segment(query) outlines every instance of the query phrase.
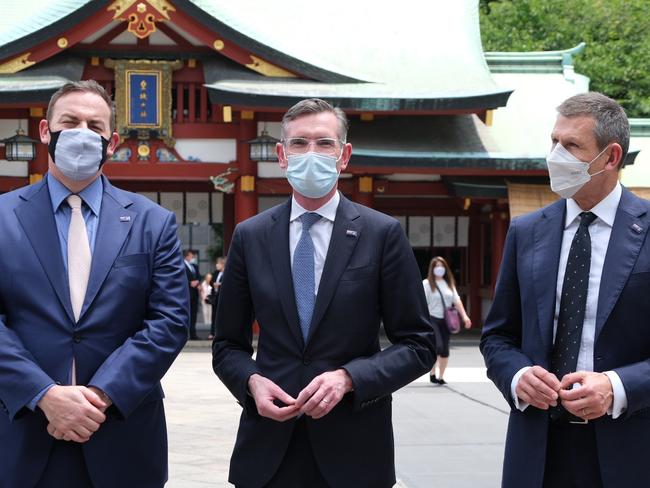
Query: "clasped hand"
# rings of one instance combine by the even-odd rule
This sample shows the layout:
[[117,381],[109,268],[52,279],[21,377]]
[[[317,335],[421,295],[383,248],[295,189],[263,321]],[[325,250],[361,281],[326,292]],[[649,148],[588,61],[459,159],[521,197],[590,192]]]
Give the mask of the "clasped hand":
[[[249,390],[255,401],[258,412],[261,416],[282,422],[302,414],[306,415],[314,419],[318,419],[328,414],[341,400],[346,393],[352,389],[352,382],[348,373],[343,368],[334,371],[322,373],[313,379],[299,394],[295,399],[270,380],[258,374],[251,375],[248,382]],[[284,406],[277,406],[276,401],[280,402]]]
[[516,393],[519,399],[535,407],[545,410],[552,406],[557,406],[558,398],[563,407],[572,414],[586,420],[596,419],[606,414],[613,401],[613,392],[611,383],[607,375],[603,373],[580,371],[565,375],[561,381],[552,373],[539,366],[533,366],[522,375],[516,387]]
[[44,413],[49,422],[47,430],[50,435],[59,440],[73,441],[83,443],[89,440],[93,433],[97,431],[102,423],[106,420],[105,411],[110,405],[110,400],[98,388],[81,386],[61,386],[55,385],[50,388],[39,402],[38,405]]

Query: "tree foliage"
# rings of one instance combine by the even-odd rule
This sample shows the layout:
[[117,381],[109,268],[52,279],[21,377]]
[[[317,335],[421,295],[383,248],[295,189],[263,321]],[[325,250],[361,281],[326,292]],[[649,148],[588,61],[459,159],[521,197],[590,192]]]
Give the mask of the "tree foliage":
[[569,49],[584,41],[587,46],[585,51],[574,58],[576,71],[591,78],[590,89],[604,93],[620,102],[630,117],[650,117],[650,1],[643,0],[480,0],[482,42],[485,51],[532,51]]

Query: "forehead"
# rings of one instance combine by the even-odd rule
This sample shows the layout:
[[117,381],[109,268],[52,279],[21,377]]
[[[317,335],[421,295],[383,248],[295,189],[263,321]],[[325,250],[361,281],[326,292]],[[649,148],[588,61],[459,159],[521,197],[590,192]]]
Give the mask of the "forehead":
[[594,118],[587,116],[566,117],[559,114],[552,132],[552,138],[557,140],[570,139],[585,143],[596,142],[594,133],[595,123],[596,123]]
[[286,137],[307,137],[311,138],[318,137],[329,137],[334,138],[338,137],[338,121],[334,113],[330,112],[322,112],[313,114],[304,114],[289,122],[286,127]]
[[90,92],[71,92],[62,96],[57,100],[52,109],[51,119],[54,121],[64,116],[71,116],[83,120],[101,120],[108,124],[110,120],[111,111],[105,100],[100,95]]

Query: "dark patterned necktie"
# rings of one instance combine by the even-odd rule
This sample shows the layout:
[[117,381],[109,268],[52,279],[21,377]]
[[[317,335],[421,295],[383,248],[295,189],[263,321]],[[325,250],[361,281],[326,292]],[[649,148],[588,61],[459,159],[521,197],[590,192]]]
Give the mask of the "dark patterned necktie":
[[[596,219],[596,215],[590,212],[582,212],[578,229],[572,241],[567,261],[563,283],[555,340],[552,353],[550,371],[555,374],[560,381],[567,374],[575,371],[581,343],[581,338],[586,306],[589,278],[591,255],[591,240],[588,227]],[[567,413],[558,402],[558,406],[550,410],[551,419],[555,421]]]

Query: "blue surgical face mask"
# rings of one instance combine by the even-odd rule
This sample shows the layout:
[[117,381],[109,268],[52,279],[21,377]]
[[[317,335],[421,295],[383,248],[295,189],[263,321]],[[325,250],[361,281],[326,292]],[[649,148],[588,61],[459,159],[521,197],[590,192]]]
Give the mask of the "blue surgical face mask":
[[320,198],[328,194],[335,185],[338,179],[339,174],[336,165],[338,160],[336,157],[312,152],[308,152],[304,154],[289,155],[287,159],[288,163],[286,174],[288,181],[295,191],[308,198]]
[[106,160],[109,141],[97,133],[85,128],[74,128],[54,132],[50,131],[50,141],[48,145],[48,151],[53,161],[63,174],[68,178],[75,181],[82,181],[95,176]]

